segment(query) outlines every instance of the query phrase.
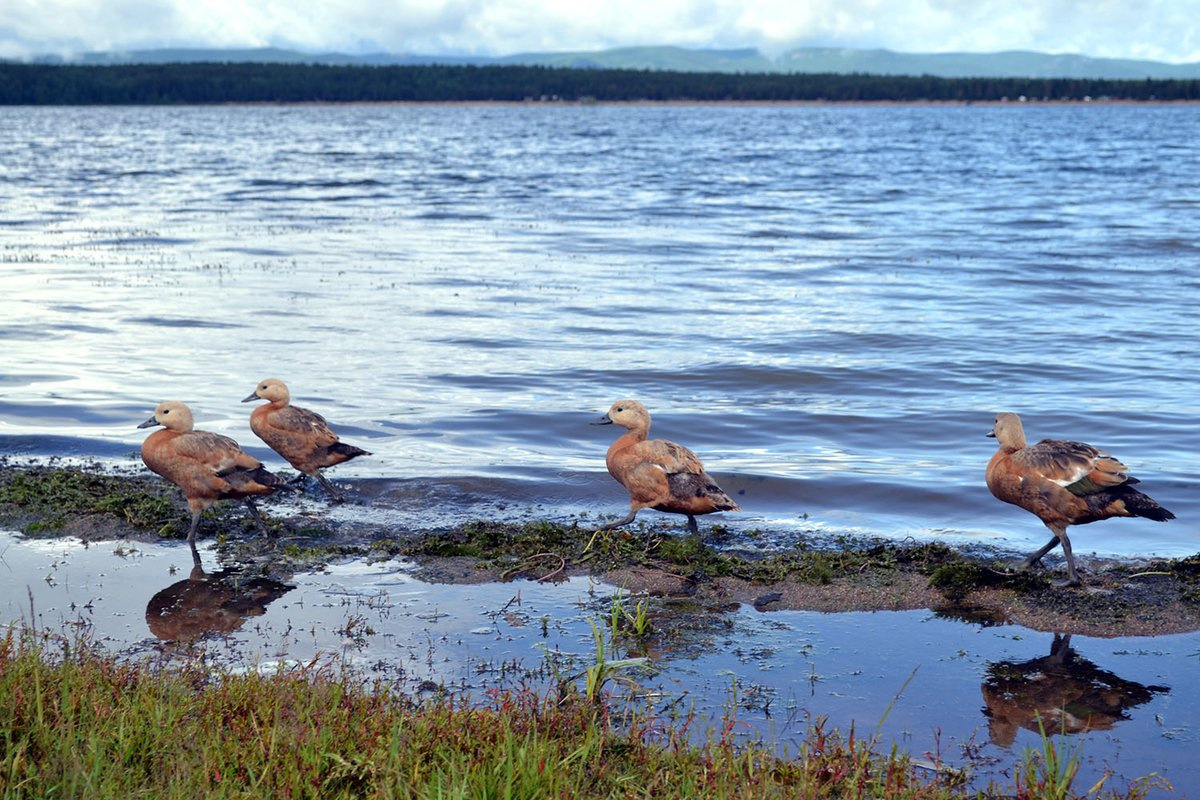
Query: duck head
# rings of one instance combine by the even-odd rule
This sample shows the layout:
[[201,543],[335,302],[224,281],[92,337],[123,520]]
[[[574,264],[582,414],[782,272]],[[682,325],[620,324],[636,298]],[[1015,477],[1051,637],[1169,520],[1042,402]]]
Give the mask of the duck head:
[[1006,450],[1018,450],[1026,447],[1026,438],[1020,418],[1016,413],[1008,412],[999,412],[996,416],[993,430],[987,436],[997,439],[999,445]]
[[615,424],[630,430],[639,427],[649,427],[650,416],[647,410],[640,402],[630,399],[620,400],[613,404],[605,415],[591,423],[596,425]]
[[160,425],[170,430],[178,432],[187,432],[193,429],[193,416],[188,406],[179,401],[167,401],[157,405],[153,416],[136,427],[141,428],[147,428]]
[[290,394],[285,382],[275,378],[269,378],[260,382],[253,393],[241,401],[249,402],[261,399],[274,403],[279,403],[285,405],[290,401]]

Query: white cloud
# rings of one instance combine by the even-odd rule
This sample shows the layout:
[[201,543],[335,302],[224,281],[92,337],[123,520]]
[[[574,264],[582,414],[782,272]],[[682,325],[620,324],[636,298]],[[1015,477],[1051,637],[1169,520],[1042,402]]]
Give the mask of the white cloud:
[[1174,61],[1200,61],[1200,30],[1193,0],[1147,0],[1137,5],[1124,0],[798,0],[563,0],[193,0],[5,0],[0,8],[0,54],[190,46],[255,47],[267,45],[322,50],[498,55],[529,51],[591,50],[617,46],[671,44],[689,47],[757,47],[772,52],[794,46],[882,47],[907,52],[987,51],[1023,49]]

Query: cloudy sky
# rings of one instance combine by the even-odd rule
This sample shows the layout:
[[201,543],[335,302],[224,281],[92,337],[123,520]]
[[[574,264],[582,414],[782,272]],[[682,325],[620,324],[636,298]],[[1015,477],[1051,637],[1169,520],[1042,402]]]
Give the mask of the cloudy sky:
[[169,47],[282,47],[321,52],[381,52],[445,55],[502,55],[521,52],[591,50],[622,46],[668,44],[694,48],[756,47],[770,53],[797,46],[881,47],[904,52],[985,52],[1013,49],[1178,62],[1200,61],[1200,17],[1195,0],[807,0],[1,0],[0,5],[0,57],[22,57],[34,54]]

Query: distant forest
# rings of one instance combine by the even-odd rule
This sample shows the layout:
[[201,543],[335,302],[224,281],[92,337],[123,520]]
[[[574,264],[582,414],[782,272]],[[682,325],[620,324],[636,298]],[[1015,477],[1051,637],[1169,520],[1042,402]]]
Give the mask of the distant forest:
[[683,101],[769,102],[774,101],[885,102],[943,101],[947,102],[1128,100],[1200,101],[1200,80],[1141,80],[906,77],[858,74],[729,74],[617,69],[581,69],[528,66],[398,66],[375,67],[253,63],[190,63],[95,66],[0,63],[0,105],[171,104],[345,102],[442,102],[551,101],[574,102]]

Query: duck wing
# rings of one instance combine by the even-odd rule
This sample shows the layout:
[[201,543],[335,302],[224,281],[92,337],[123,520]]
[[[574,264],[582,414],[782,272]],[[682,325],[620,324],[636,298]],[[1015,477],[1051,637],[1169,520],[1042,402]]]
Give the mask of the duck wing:
[[290,441],[302,441],[306,447],[326,447],[338,442],[338,436],[332,431],[324,417],[310,410],[290,405],[268,414],[268,423],[271,432]]
[[703,464],[694,452],[683,446],[666,440],[647,440],[636,445],[636,453],[640,460],[644,462],[655,464],[668,474],[704,474]]
[[175,457],[207,469],[217,475],[224,476],[239,470],[253,470],[261,467],[261,462],[242,451],[237,442],[226,436],[206,431],[192,431],[180,435],[171,442]]
[[1126,483],[1137,483],[1136,479],[1128,475],[1128,468],[1106,452],[1086,443],[1062,440],[1043,440],[1013,454],[1012,460],[1026,472],[1030,472],[1065,488],[1073,494],[1081,496],[1093,494]]
[[660,440],[650,440],[639,444],[639,455],[643,457],[643,463],[638,472],[653,470],[665,474],[666,484],[669,500],[657,506],[659,510],[677,511],[683,513],[708,513],[721,510],[740,510],[739,506],[728,496],[706,472],[702,463],[696,454],[687,448],[670,441]]

